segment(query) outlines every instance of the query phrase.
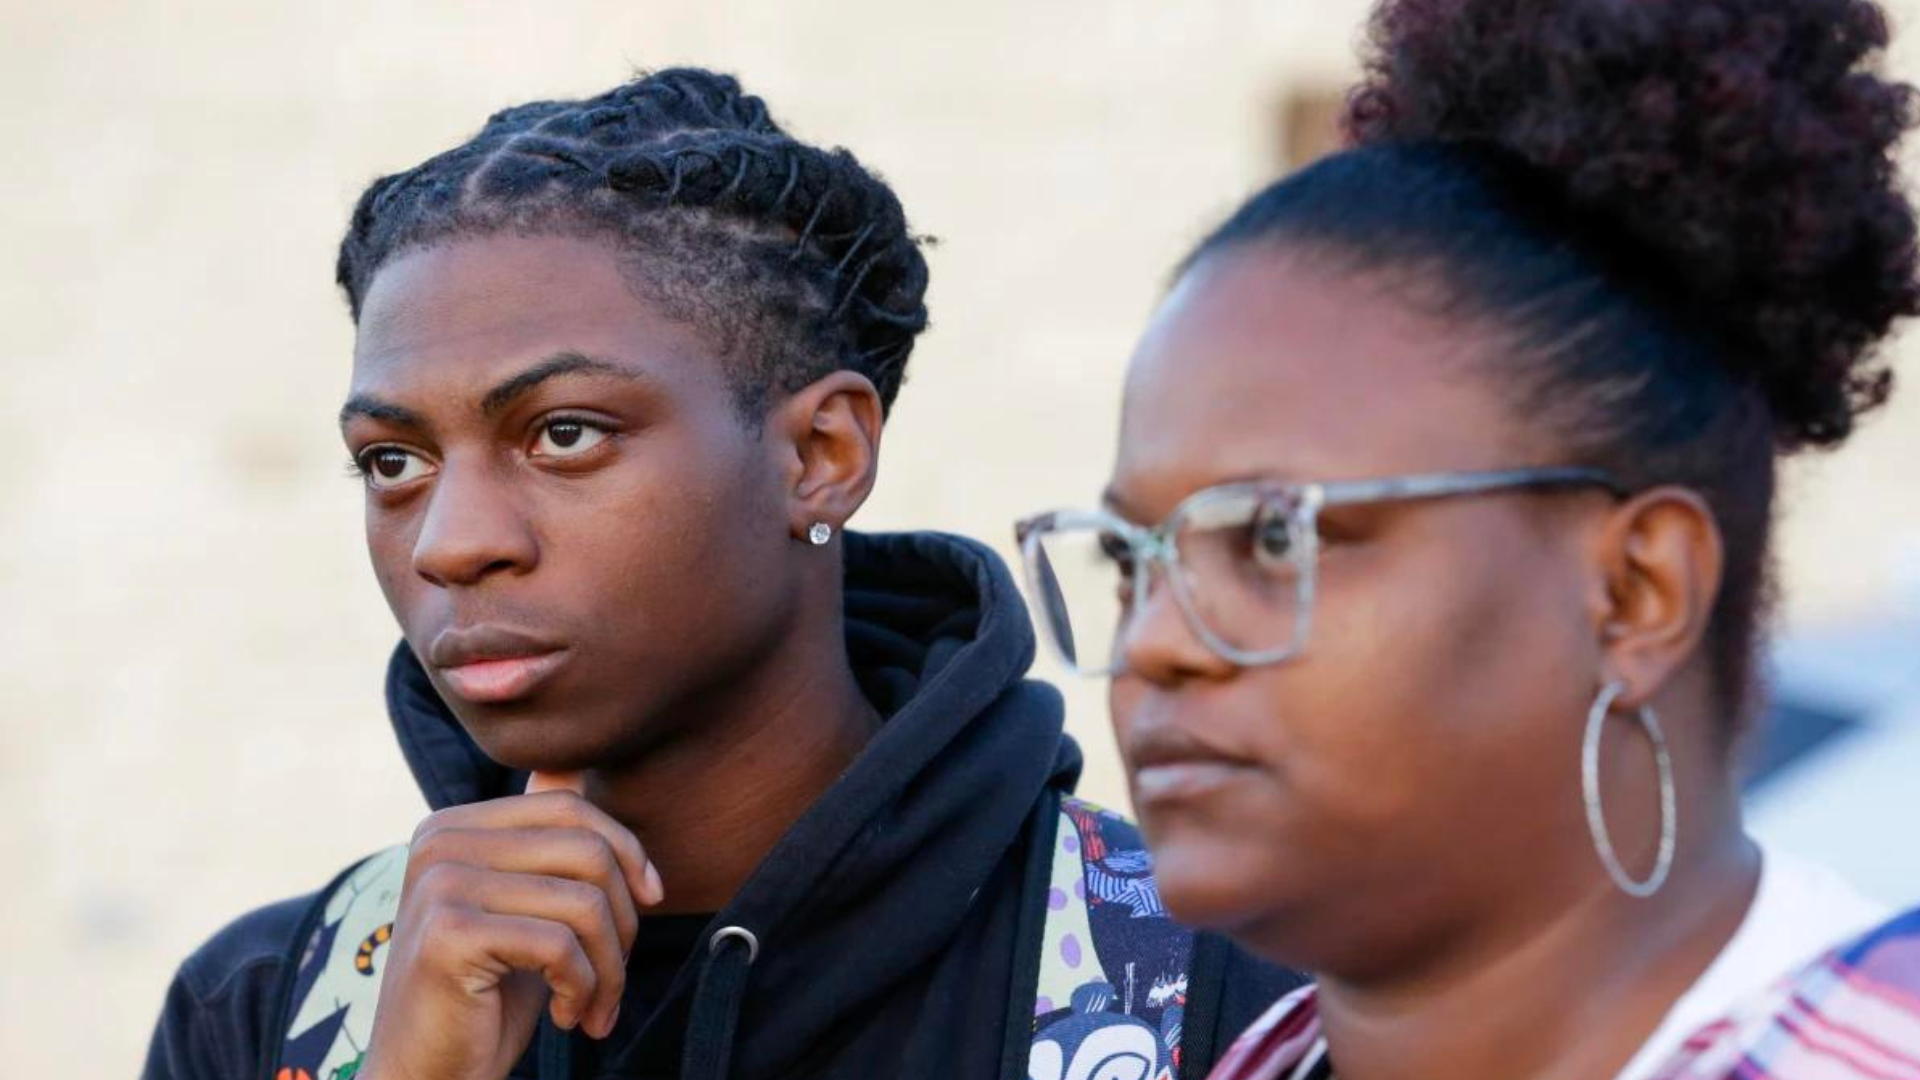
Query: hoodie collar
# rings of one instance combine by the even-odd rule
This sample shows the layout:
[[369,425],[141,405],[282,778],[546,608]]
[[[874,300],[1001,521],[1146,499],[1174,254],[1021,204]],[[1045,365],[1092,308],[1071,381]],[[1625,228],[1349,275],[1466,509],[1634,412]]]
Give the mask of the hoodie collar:
[[[888,720],[917,702],[913,724],[884,726],[861,760],[880,756],[902,766],[925,756],[928,739],[949,740],[996,697],[1021,680],[1034,658],[1034,635],[1024,604],[1003,562],[986,546],[965,538],[938,533],[845,534],[845,625],[849,655],[862,691]],[[406,763],[431,810],[515,794],[524,790],[527,774],[490,760],[467,734],[438,695],[419,660],[403,640],[390,655],[385,688],[386,708]],[[1068,739],[1061,767],[1078,779],[1079,752]]]

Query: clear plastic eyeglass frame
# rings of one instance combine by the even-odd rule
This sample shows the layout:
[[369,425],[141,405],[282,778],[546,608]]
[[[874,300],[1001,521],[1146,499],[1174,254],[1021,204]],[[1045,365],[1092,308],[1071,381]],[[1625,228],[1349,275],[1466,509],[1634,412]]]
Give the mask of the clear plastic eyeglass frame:
[[[1324,508],[1469,496],[1513,489],[1599,487],[1619,498],[1630,492],[1605,470],[1581,467],[1541,467],[1493,471],[1436,473],[1367,480],[1317,483],[1243,482],[1204,488],[1185,499],[1163,523],[1149,527],[1136,525],[1107,510],[1059,510],[1031,516],[1016,525],[1031,602],[1050,648],[1071,671],[1089,677],[1111,676],[1122,671],[1126,643],[1157,575],[1169,584],[1187,626],[1206,647],[1229,663],[1248,668],[1278,664],[1299,656],[1308,643],[1312,625],[1320,538],[1319,515]],[[1184,571],[1178,537],[1189,528],[1226,529],[1261,526],[1284,526],[1293,585],[1291,629],[1275,627],[1275,635],[1288,634],[1286,643],[1267,649],[1240,648],[1209,624],[1193,591],[1192,576]],[[1132,569],[1131,584],[1106,662],[1090,664],[1076,655],[1067,603],[1045,548],[1049,537],[1072,532],[1097,534],[1104,543],[1122,544]]]

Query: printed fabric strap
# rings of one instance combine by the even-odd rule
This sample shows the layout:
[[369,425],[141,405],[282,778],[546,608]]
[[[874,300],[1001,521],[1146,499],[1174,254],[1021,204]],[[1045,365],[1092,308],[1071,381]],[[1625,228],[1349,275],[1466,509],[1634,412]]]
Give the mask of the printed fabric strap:
[[376,853],[342,878],[319,902],[322,909],[297,964],[282,1036],[271,1070],[272,1080],[352,1080],[363,1063],[378,1000],[387,947],[399,906],[407,861],[407,846],[401,845]]
[[1171,1080],[1179,1068],[1193,934],[1170,920],[1151,874],[1151,862],[1138,828],[1123,818],[1080,799],[1062,800],[1044,923],[1028,1070],[1030,1080],[1059,1080],[1090,1076]]

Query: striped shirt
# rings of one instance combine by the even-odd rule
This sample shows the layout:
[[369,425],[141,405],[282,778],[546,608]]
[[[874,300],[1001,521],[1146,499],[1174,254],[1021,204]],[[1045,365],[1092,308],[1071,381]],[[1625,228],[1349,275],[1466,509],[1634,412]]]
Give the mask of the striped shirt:
[[[1656,1073],[1659,1080],[1920,1080],[1920,909],[1915,909],[1820,957],[1724,1017],[1697,1030]],[[1324,1044],[1314,988],[1308,986],[1283,999],[1250,1027],[1219,1062],[1208,1080],[1284,1080],[1325,1074],[1325,1065],[1313,1060]]]

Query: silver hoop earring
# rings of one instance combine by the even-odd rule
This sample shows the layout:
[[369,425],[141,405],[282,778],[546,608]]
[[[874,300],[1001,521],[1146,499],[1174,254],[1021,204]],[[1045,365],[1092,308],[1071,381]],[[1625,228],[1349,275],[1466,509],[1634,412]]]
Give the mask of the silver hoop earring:
[[1650,707],[1643,706],[1634,713],[1653,746],[1660,791],[1660,840],[1655,866],[1647,879],[1635,881],[1620,863],[1605,821],[1599,774],[1599,752],[1604,726],[1614,703],[1626,687],[1616,680],[1605,684],[1589,710],[1583,743],[1582,776],[1586,815],[1595,850],[1612,880],[1621,891],[1638,899],[1653,896],[1664,884],[1673,864],[1677,835],[1677,809],[1671,757],[1656,715]]
[[833,527],[823,522],[815,522],[808,531],[807,538],[813,546],[825,546],[833,536]]

